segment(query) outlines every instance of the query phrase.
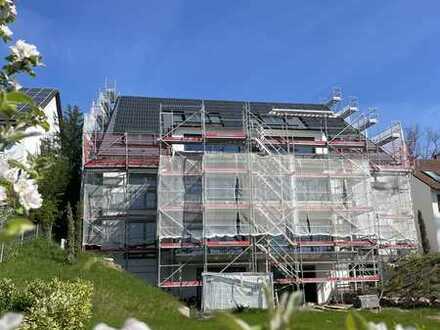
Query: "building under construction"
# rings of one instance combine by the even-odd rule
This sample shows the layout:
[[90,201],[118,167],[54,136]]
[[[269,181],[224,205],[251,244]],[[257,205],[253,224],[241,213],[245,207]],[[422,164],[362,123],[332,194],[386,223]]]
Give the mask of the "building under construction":
[[83,152],[84,248],[109,252],[125,269],[184,298],[207,299],[214,278],[223,278],[240,283],[258,283],[258,274],[268,275],[276,292],[292,289],[304,290],[306,300],[319,303],[342,300],[345,292],[361,291],[376,286],[382,277],[382,265],[417,248],[417,238],[411,201],[409,175],[411,170],[400,125],[396,123],[375,136],[368,135],[369,128],[378,122],[374,111],[360,112],[354,98],[345,102],[337,89],[326,103],[312,104],[223,101],[119,96],[114,89],[106,89],[100,93],[85,123]]

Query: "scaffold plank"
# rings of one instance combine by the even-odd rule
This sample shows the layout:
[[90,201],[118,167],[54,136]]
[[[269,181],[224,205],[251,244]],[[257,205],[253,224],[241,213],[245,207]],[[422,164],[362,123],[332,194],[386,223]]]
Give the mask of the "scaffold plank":
[[195,280],[193,281],[166,281],[160,284],[159,287],[166,288],[172,288],[191,287],[197,287],[202,286],[202,282],[200,281]]
[[163,249],[170,249],[193,248],[200,248],[205,245],[209,247],[246,247],[250,245],[250,240],[233,240],[229,241],[217,240],[209,240],[199,244],[194,243],[178,242],[161,242],[160,247]]
[[380,275],[370,275],[368,276],[358,276],[354,277],[354,276],[347,277],[341,276],[343,277],[326,277],[300,278],[297,279],[293,278],[282,278],[274,280],[274,283],[279,284],[288,284],[315,283],[338,282],[348,282],[352,283],[357,282],[376,282],[380,281]]

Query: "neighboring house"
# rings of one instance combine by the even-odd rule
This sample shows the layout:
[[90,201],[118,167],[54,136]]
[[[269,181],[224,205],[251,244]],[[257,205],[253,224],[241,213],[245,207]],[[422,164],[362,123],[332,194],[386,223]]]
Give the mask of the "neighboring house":
[[[60,120],[62,120],[62,112],[60,94],[57,89],[49,88],[22,88],[21,91],[31,97],[37,105],[41,107],[46,115],[50,126],[49,131],[46,131],[40,127],[33,127],[28,129],[26,133],[36,133],[36,136],[30,136],[21,141],[18,145],[14,146],[13,151],[26,155],[26,153],[35,154],[39,153],[42,139],[52,136],[60,130]],[[27,105],[18,105],[18,111],[26,111]],[[0,126],[4,119],[0,115]]]
[[[436,159],[432,160],[417,160],[413,177],[412,178],[412,197],[414,205],[414,212],[417,218],[418,211],[420,211],[424,224],[427,238],[430,244],[431,251],[440,251],[440,159]],[[420,219],[418,219],[418,227],[419,241],[422,242],[420,235]]]

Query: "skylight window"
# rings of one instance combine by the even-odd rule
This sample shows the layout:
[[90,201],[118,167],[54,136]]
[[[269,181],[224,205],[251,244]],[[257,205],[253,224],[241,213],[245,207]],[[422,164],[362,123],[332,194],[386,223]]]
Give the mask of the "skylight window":
[[269,125],[283,125],[284,123],[284,121],[282,117],[274,116],[266,116],[264,117],[263,118],[264,122]]
[[289,126],[297,128],[305,128],[305,126],[303,122],[302,122],[300,118],[296,117],[286,117],[286,121]]
[[433,171],[422,171],[423,173],[427,175],[434,180],[438,182],[440,182],[440,173]]
[[216,114],[210,114],[208,115],[209,121],[212,124],[221,124],[222,122],[220,115]]
[[181,113],[173,113],[173,115],[172,115],[174,123],[178,123],[184,121],[184,115]]
[[193,114],[188,114],[186,117],[186,122],[189,123],[199,123],[201,122],[201,118],[200,113],[195,113]]

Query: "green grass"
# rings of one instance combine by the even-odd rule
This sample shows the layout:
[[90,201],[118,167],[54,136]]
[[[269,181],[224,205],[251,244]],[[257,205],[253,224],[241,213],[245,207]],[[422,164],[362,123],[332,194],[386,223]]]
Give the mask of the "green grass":
[[[130,274],[109,267],[100,261],[92,262],[99,259],[90,254],[82,254],[74,265],[70,265],[65,262],[65,253],[53,244],[41,240],[23,245],[14,257],[0,265],[0,276],[12,278],[19,286],[27,280],[36,279],[49,279],[56,277],[63,279],[72,279],[80,277],[94,283],[93,308],[93,316],[89,323],[89,329],[99,322],[104,322],[112,326],[120,327],[127,318],[134,317],[145,322],[154,330],[163,329],[177,329],[181,330],[190,329],[227,329],[228,327],[218,318],[207,320],[186,319],[177,310],[179,303],[175,298],[158,289],[146,284],[141,280]],[[432,309],[419,309],[402,311],[397,309],[386,309],[379,313],[361,311],[361,315],[372,321],[384,321],[390,326],[399,323],[406,325],[417,325],[421,328],[428,329],[440,329],[440,322],[429,318],[431,316],[440,317],[440,311]],[[297,313],[294,319],[294,329],[343,329],[347,313],[335,311],[302,311]],[[259,323],[265,319],[265,311],[248,311],[238,315],[253,325]]]

